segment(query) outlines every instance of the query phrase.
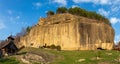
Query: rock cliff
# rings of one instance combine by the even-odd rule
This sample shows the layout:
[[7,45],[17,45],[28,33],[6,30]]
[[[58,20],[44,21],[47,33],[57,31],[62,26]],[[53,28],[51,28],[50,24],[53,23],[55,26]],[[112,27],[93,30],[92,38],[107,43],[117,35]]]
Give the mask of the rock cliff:
[[114,38],[114,31],[112,27],[106,24],[101,21],[96,20],[92,19],[84,18],[86,17],[77,16],[69,14],[65,13],[67,14],[58,14],[50,16],[46,18],[41,18],[38,23],[37,25],[33,26],[29,33],[28,32],[25,36],[21,37],[20,42],[26,47],[34,47],[38,48],[45,45],[48,46],[49,46],[53,44],[57,46],[58,45],[60,45],[62,50],[94,50],[98,48],[107,49],[109,50],[113,48]]

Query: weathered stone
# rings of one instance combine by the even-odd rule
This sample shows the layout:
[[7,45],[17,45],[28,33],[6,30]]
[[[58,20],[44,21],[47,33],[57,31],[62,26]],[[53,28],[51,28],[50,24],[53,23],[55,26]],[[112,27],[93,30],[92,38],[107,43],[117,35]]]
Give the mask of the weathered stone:
[[118,59],[114,59],[115,61],[120,62],[120,57],[116,58]]
[[45,64],[46,60],[45,62],[45,58],[44,60],[43,57],[35,54],[31,54],[29,53],[21,57],[22,62],[29,64],[31,64],[37,62]]
[[107,49],[109,50],[113,48],[114,38],[114,31],[112,27],[106,24],[101,21],[93,20],[95,19],[90,19],[83,17],[73,15],[69,14],[57,14],[52,16],[42,19],[44,18],[40,19],[40,20],[36,26],[32,27],[32,28],[29,33],[25,36],[21,37],[20,42],[26,47],[34,47],[38,48],[45,45],[48,46],[52,45],[53,44],[57,46],[58,45],[60,45],[62,50],[94,50],[98,48]]
[[109,56],[111,56],[113,54],[111,53],[105,53]]
[[87,59],[79,59],[78,62],[82,62],[86,60]]

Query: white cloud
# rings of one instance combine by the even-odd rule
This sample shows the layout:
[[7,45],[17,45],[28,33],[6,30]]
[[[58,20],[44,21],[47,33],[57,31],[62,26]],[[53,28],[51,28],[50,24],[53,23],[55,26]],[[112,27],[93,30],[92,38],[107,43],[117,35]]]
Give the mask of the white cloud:
[[120,12],[120,0],[113,0],[112,3],[111,7],[110,7],[112,14],[110,15],[114,16],[118,16],[116,15],[120,14],[119,10]]
[[76,7],[80,7],[77,5],[72,5],[72,8]]
[[33,3],[33,5],[37,8],[35,9],[39,9],[40,8],[42,4],[39,2],[35,2],[37,3]]
[[18,14],[18,16],[8,16],[8,18],[11,22],[15,22],[19,20],[21,18]]
[[108,16],[109,15],[109,11],[105,11],[105,10],[101,8],[98,10],[98,14],[99,13],[104,16]]
[[4,23],[0,22],[0,30],[6,27]]
[[92,2],[92,0],[73,0],[73,2],[78,3],[88,2]]
[[34,5],[40,7],[41,5],[41,3],[39,2],[35,3],[34,4]]
[[9,10],[7,10],[8,14],[11,14],[9,15],[13,14],[13,11]]
[[120,8],[118,7],[112,7],[111,10],[113,12],[115,12],[119,10]]
[[57,3],[61,5],[62,6],[66,6],[67,5],[67,1],[65,0],[53,0],[54,3]]
[[13,21],[15,19],[13,17],[9,17],[10,21]]
[[99,4],[112,4],[111,1],[112,0],[101,0],[97,1],[101,3]]
[[115,43],[117,44],[120,40],[120,35],[116,35],[115,38]]
[[111,17],[113,18],[110,18],[110,22],[113,24],[115,24],[119,22],[120,22],[120,19],[115,17]]
[[20,19],[20,16],[17,16],[16,19]]
[[73,0],[73,2],[78,3],[91,3],[104,5],[109,4],[111,4],[111,0]]
[[113,0],[112,3],[118,5],[119,5],[120,1],[120,0]]

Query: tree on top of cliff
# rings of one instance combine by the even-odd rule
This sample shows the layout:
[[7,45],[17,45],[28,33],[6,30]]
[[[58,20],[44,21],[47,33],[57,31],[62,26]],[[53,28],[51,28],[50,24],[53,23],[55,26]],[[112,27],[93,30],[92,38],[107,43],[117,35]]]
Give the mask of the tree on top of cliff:
[[68,13],[75,14],[76,15],[80,15],[79,12],[80,12],[80,8],[76,7],[74,8],[70,8],[68,9]]
[[75,8],[70,8],[68,9],[68,13],[75,15],[86,17],[92,19],[96,19],[101,21],[105,21],[103,22],[109,25],[111,25],[108,19],[101,15],[95,12],[88,11],[84,9],[82,9],[78,7],[73,7]]
[[47,12],[47,16],[55,15],[54,14],[54,12],[50,10],[50,11]]
[[28,32],[29,33],[32,27],[27,26],[29,27],[26,28],[26,32]]
[[[74,15],[86,17],[91,19],[95,19],[103,22],[111,26],[111,24],[107,18],[95,12],[88,11],[84,9],[77,7],[67,9],[66,7],[58,7],[58,9],[56,11],[57,14],[64,13],[69,13]],[[54,13],[50,11],[49,14],[53,14]],[[47,12],[47,14],[48,14],[48,13]]]
[[56,11],[56,13],[67,13],[67,8],[65,7],[59,7]]

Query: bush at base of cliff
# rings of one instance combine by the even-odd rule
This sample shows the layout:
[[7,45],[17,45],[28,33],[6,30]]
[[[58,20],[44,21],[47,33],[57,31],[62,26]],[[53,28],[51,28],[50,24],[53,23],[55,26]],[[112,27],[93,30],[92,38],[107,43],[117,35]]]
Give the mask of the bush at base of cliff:
[[55,49],[59,51],[61,51],[61,46],[57,45],[59,46],[55,46],[53,43],[51,46],[46,46],[49,47],[51,49]]
[[61,46],[57,45],[59,46],[56,46],[56,49],[59,51],[61,51]]

